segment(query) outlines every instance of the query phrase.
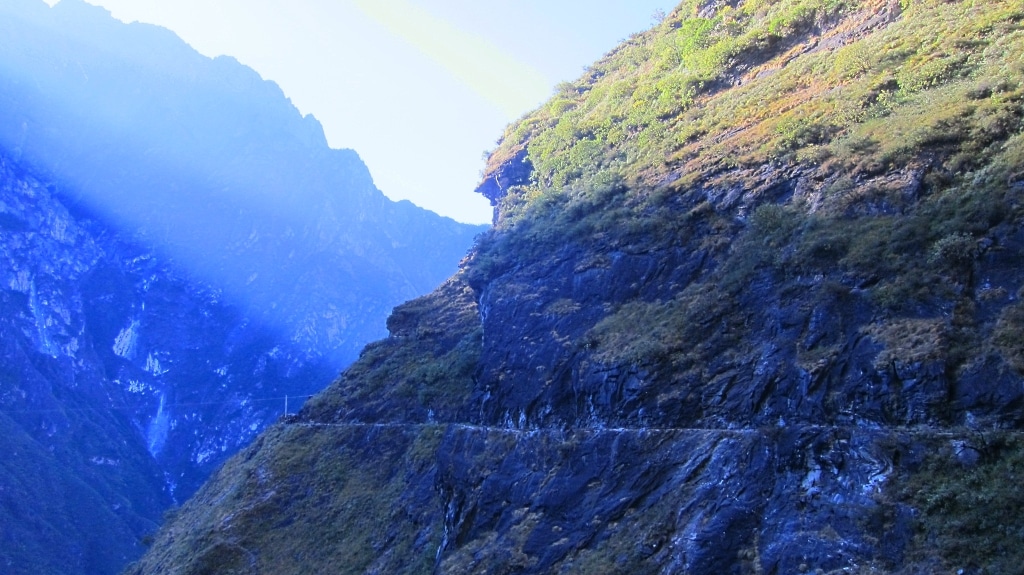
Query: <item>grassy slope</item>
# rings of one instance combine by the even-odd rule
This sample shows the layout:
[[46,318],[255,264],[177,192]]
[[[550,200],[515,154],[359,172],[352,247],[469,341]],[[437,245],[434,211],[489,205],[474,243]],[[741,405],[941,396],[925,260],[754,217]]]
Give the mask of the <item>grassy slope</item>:
[[[574,83],[564,84],[550,102],[508,129],[488,164],[492,173],[524,148],[535,169],[530,180],[506,190],[494,238],[478,250],[475,273],[508,269],[504,259],[537,256],[568,235],[610,249],[637,243],[662,247],[690,243],[709,250],[721,262],[715,274],[686,288],[674,300],[623,306],[596,330],[595,337],[612,359],[637,359],[655,352],[686,356],[689,326],[719,298],[730,298],[766,267],[784,277],[845,276],[847,284],[868,285],[872,299],[897,314],[907,314],[976,285],[968,269],[987,244],[982,239],[1000,224],[1016,225],[1024,212],[1019,196],[1024,152],[1021,118],[1024,113],[1024,10],[1016,2],[847,2],[833,1],[747,2],[715,11],[683,5],[652,32],[631,38]],[[1017,353],[1006,335],[976,345],[992,345],[1009,358]],[[802,189],[779,191],[779,183],[799,173]]]

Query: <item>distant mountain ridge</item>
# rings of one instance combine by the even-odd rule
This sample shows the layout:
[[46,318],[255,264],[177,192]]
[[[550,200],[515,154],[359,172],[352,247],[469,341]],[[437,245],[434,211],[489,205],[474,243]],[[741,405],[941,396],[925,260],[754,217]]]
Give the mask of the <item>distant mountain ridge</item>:
[[8,431],[0,445],[11,456],[0,465],[0,571],[7,573],[114,573],[142,551],[141,538],[153,531],[166,507],[189,496],[219,464],[282,414],[288,397],[293,411],[356,357],[363,344],[385,333],[384,319],[393,305],[432,289],[451,274],[482,227],[460,224],[404,202],[391,202],[377,188],[355,151],[329,149],[316,119],[301,116],[276,85],[230,58],[204,58],[168,31],[151,25],[119,23],[104,10],[76,0],[64,0],[52,8],[36,0],[0,0],[0,302],[4,306],[0,379],[0,422]]
[[[309,349],[343,362],[352,361],[363,342],[382,334],[379,321],[394,304],[434,288],[462,257],[473,236],[485,228],[459,224],[403,202],[390,202],[374,187],[367,169],[352,150],[329,150],[317,120],[301,116],[275,85],[228,57],[204,58],[171,34],[152,25],[117,23],[103,10],[76,0],[65,0],[50,8],[41,2],[9,2],[2,32],[4,56],[0,65],[4,102],[0,124],[0,144],[42,176],[61,182],[66,193],[85,209],[124,227],[238,297],[242,295]],[[307,292],[310,283],[346,284],[344,297],[313,306],[282,294]],[[313,295],[332,293],[328,284]],[[330,313],[329,304],[345,311]]]

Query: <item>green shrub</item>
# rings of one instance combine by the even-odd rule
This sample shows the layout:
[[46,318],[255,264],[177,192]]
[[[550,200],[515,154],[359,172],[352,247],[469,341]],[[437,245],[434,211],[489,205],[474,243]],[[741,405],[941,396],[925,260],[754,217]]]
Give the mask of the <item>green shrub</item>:
[[928,262],[932,264],[941,264],[955,268],[961,268],[971,264],[978,255],[978,247],[977,240],[965,233],[953,233],[942,238],[933,245],[928,257]]
[[1016,303],[1005,308],[997,321],[993,335],[993,342],[1007,363],[1011,366],[1020,374],[1024,375],[1024,304]]
[[[991,432],[975,434],[952,440],[928,458],[922,469],[913,475],[903,487],[902,496],[921,512],[918,518],[919,534],[915,554],[923,556],[937,554],[950,572],[973,569],[988,575],[1007,575],[1019,573],[1024,561],[1024,513],[1024,490],[1019,489],[1024,476],[1024,443],[1017,434]],[[967,468],[958,461],[956,452],[966,449],[975,450],[981,458],[976,466]]]

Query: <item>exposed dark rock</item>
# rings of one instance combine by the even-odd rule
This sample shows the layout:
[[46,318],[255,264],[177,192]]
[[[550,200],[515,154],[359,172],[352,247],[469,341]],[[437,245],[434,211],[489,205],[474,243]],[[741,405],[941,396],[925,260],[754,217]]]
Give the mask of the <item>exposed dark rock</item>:
[[478,186],[477,191],[489,200],[493,206],[497,207],[501,200],[512,186],[521,185],[527,183],[532,172],[532,164],[527,156],[527,149],[522,149],[511,158],[506,161],[496,170],[491,174]]

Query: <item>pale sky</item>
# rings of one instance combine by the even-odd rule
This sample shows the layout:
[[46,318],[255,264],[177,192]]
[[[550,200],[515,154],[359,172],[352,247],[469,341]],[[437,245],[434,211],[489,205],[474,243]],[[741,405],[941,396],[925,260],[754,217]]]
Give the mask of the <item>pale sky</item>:
[[557,83],[575,79],[589,65],[629,35],[651,26],[656,10],[671,11],[677,0],[288,0],[86,0],[107,9],[120,20],[153,23],[169,28],[205,56],[230,55],[278,84],[302,114],[312,114],[321,122],[332,148],[353,148],[366,162],[378,188],[392,199],[405,199],[458,221],[488,223],[492,212],[487,200],[473,192],[484,164],[483,152],[492,148],[507,124],[547,100]]

